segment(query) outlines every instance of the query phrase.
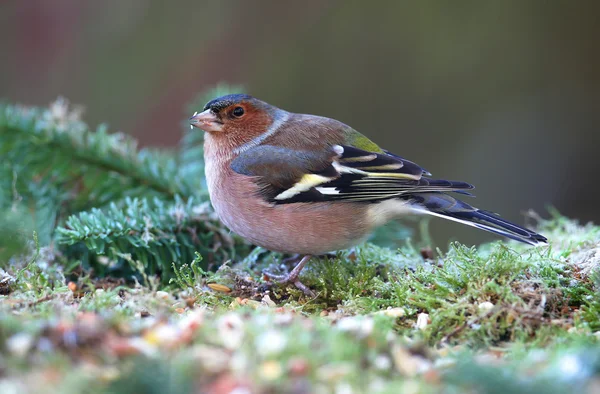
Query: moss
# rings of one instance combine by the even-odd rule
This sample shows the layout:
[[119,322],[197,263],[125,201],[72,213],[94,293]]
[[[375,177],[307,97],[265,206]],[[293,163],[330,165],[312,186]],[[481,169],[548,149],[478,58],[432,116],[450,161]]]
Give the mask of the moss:
[[[311,261],[303,273],[302,281],[318,294],[311,300],[294,287],[272,288],[272,299],[280,303],[291,305],[306,314],[322,314],[325,310],[348,315],[373,313],[390,308],[402,307],[407,315],[397,321],[396,330],[405,335],[421,338],[431,345],[468,343],[473,347],[485,347],[512,341],[546,342],[547,338],[559,335],[575,325],[588,329],[594,329],[598,304],[594,295],[595,285],[589,277],[582,275],[578,266],[568,259],[576,248],[584,248],[593,241],[587,232],[578,231],[579,239],[570,234],[569,251],[550,248],[533,249],[512,243],[497,242],[477,248],[468,248],[457,243],[451,244],[447,253],[437,252],[441,256],[435,260],[427,260],[409,244],[396,251],[366,244],[349,251]],[[262,270],[280,260],[282,256],[255,250],[252,256],[233,268],[246,273],[252,268],[257,278]],[[543,226],[551,233],[574,227],[573,222],[558,218]],[[428,314],[429,323],[425,329],[415,332],[414,327],[420,313]],[[598,234],[594,227],[590,232]]]
[[[395,392],[402,390],[430,391],[471,389],[488,392],[510,385],[514,391],[579,389],[593,380],[598,357],[596,331],[600,329],[600,299],[593,252],[600,241],[599,228],[558,217],[541,225],[554,241],[550,248],[533,249],[513,243],[494,242],[474,249],[455,243],[435,257],[418,251],[407,241],[398,251],[366,243],[349,251],[312,260],[301,279],[318,294],[311,299],[293,287],[268,286],[261,273],[265,269],[288,269],[280,264],[285,256],[257,249],[237,264],[227,262],[214,272],[202,268],[202,256],[175,268],[175,279],[166,286],[150,275],[134,286],[125,286],[123,281],[100,279],[85,274],[68,284],[58,265],[47,264],[48,251],[40,250],[4,274],[12,276],[11,292],[0,300],[0,348],[7,355],[2,364],[8,379],[21,379],[34,371],[52,370],[60,377],[57,390],[93,387],[96,391],[148,388],[187,392],[191,387],[208,389],[227,384],[247,385],[260,392],[304,386],[304,391],[353,389]],[[182,323],[198,312],[203,314],[194,327],[202,327],[191,336],[181,334]],[[565,361],[586,364],[585,376],[564,375]],[[113,357],[105,349],[120,349],[125,342],[136,356]],[[19,353],[19,333],[34,340],[24,355]],[[63,338],[80,338],[67,347]],[[232,373],[233,358],[242,372]]]

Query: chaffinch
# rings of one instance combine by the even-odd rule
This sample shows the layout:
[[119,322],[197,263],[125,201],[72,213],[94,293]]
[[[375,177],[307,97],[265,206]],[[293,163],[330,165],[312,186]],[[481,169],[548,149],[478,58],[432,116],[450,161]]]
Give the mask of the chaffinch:
[[213,207],[224,224],[251,243],[273,251],[305,255],[288,275],[275,278],[281,283],[292,283],[310,295],[310,290],[299,281],[298,275],[312,256],[349,248],[365,240],[374,229],[393,219],[409,214],[426,214],[448,219],[533,245],[545,244],[548,240],[544,236],[505,220],[493,213],[475,208],[449,193],[468,195],[473,186],[465,182],[431,179],[431,174],[418,165],[381,148],[359,132],[336,120],[313,115],[291,113],[247,95],[234,94],[217,98],[207,103],[203,111],[190,117],[190,124],[207,132],[204,147],[208,189]]

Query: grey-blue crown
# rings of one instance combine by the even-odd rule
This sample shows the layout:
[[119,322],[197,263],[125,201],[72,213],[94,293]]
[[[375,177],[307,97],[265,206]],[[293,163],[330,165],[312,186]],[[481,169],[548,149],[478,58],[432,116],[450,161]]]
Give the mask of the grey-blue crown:
[[210,101],[205,105],[204,110],[210,109],[214,112],[218,112],[225,108],[243,101],[252,99],[253,97],[245,94],[230,94],[214,99]]

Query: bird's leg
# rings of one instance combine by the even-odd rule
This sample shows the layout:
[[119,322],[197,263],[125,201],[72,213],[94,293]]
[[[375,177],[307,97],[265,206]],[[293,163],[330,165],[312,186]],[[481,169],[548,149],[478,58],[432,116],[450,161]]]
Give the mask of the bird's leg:
[[302,290],[305,294],[314,298],[315,294],[307,286],[300,282],[299,275],[302,270],[311,258],[312,256],[306,254],[300,261],[292,270],[292,271],[285,275],[274,275],[267,272],[266,273],[268,276],[276,280],[276,283],[280,284],[284,284],[293,283],[298,289]]
[[286,265],[296,264],[300,261],[303,256],[299,255],[300,254],[295,254],[295,255],[285,258],[281,260],[281,264]]

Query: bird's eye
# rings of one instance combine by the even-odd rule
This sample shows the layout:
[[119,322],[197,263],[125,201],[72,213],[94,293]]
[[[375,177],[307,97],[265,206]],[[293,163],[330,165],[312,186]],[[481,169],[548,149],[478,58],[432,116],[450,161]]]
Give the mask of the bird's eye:
[[239,107],[235,107],[232,113],[235,117],[241,117],[245,112],[243,108],[238,106]]

